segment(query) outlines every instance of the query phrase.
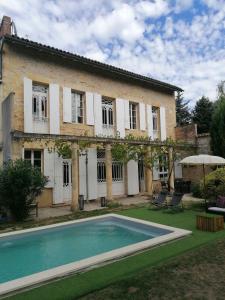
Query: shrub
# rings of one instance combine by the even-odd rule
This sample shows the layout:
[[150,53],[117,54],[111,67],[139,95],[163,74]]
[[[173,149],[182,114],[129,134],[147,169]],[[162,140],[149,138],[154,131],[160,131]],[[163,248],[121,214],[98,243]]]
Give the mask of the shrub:
[[[206,189],[206,198],[215,200],[219,195],[225,196],[225,168],[219,168],[214,171],[210,173],[205,177]],[[201,190],[204,194],[203,187],[203,179],[201,182]]]
[[191,191],[193,196],[197,198],[201,198],[205,195],[203,195],[201,185],[198,183],[194,184],[191,186]]
[[9,210],[13,218],[17,221],[21,221],[27,218],[29,214],[30,210],[30,205],[35,199],[39,195],[40,195],[44,187],[47,182],[47,177],[43,176],[39,169],[31,166],[29,163],[23,160],[19,159],[20,160],[11,161],[7,162],[0,170],[0,206],[4,207],[4,208]]

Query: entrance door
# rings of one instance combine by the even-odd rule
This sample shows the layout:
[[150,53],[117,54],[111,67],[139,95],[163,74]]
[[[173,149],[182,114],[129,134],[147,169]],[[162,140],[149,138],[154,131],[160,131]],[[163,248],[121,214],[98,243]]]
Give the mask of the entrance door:
[[63,183],[63,202],[71,202],[72,198],[72,175],[71,177],[72,170],[71,163],[71,159],[63,159],[62,164]]

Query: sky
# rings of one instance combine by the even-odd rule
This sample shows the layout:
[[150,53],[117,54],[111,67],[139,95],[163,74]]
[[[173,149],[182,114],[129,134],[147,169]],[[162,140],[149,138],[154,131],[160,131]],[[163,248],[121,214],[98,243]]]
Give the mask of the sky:
[[62,49],[122,68],[176,85],[184,89],[184,98],[190,100],[192,106],[203,95],[214,101],[217,96],[217,84],[225,79],[225,0],[110,0],[0,0],[0,17],[7,15],[11,17],[16,25],[18,35],[38,42]]

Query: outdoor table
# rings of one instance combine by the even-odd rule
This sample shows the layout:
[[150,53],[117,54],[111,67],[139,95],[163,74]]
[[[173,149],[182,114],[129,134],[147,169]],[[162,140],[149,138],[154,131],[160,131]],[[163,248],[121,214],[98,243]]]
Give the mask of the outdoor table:
[[200,214],[196,216],[196,225],[197,229],[204,231],[208,231],[213,232],[219,231],[224,229],[224,221],[223,216],[210,214],[204,213],[205,214]]

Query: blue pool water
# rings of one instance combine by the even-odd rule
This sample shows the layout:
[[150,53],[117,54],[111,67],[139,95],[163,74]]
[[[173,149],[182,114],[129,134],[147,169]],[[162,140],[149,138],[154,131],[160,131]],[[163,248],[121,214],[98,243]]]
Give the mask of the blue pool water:
[[132,221],[119,219],[120,218],[110,216],[99,219],[86,221],[81,223],[60,226],[55,228],[41,230],[34,232],[20,234],[13,236],[0,238],[0,283],[6,282],[15,279],[52,268],[69,263],[78,261],[99,254],[136,243],[158,236],[170,233],[170,231]]

